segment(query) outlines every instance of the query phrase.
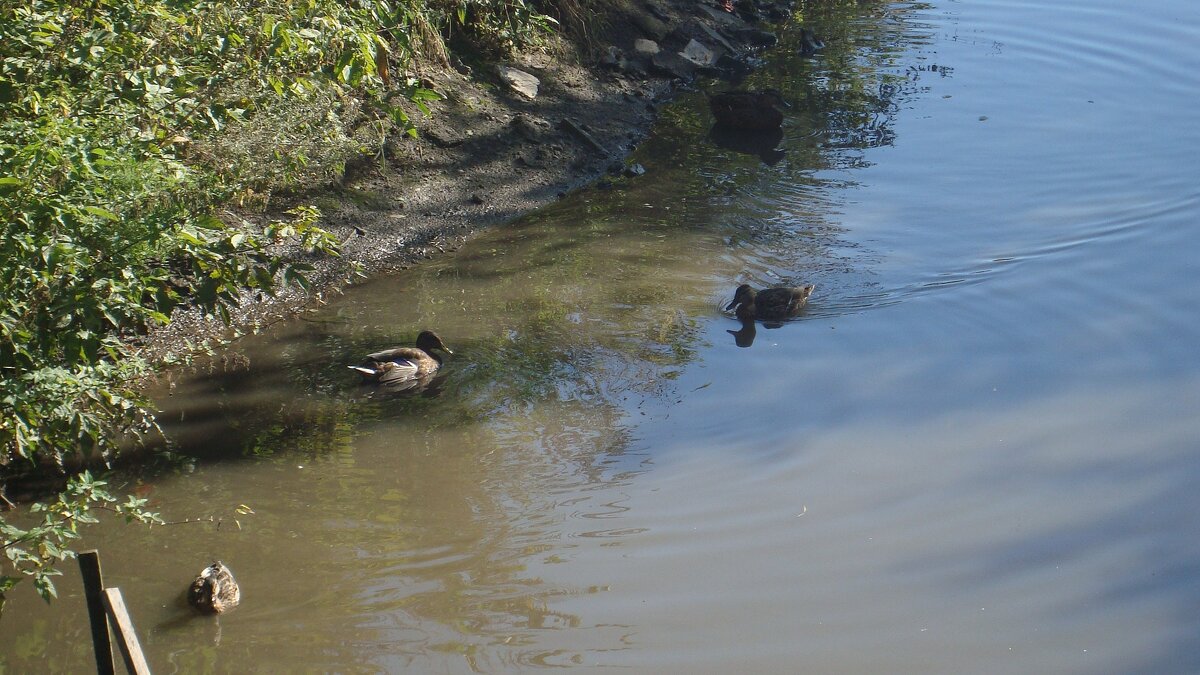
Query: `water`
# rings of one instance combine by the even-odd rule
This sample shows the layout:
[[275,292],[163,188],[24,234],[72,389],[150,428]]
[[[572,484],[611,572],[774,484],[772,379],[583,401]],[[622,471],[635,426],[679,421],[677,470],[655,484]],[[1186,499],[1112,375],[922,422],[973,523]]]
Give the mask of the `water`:
[[[160,399],[178,461],[128,480],[170,519],[214,515],[224,521],[146,531],[114,524],[90,530],[84,545],[100,547],[109,583],[123,587],[155,672],[524,672],[547,666],[662,673],[793,672],[1193,672],[1200,669],[1200,529],[1197,519],[1200,300],[1196,100],[1200,92],[1199,13],[1191,2],[991,2],[873,5],[810,16],[830,45],[819,59],[789,58],[787,40],[752,84],[778,86],[794,104],[774,163],[713,145],[701,94],[684,95],[637,157],[650,173],[612,190],[590,190],[406,274],[369,282],[317,312],[235,347],[222,367],[164,384]],[[86,671],[90,648],[78,585],[69,566],[56,604],[44,608],[27,587],[10,594],[0,633],[0,669],[13,672]],[[413,337],[420,327],[434,327],[454,350],[443,378],[421,396],[396,396],[356,386],[344,366],[368,351]],[[815,283],[818,290],[804,315],[776,329],[759,326],[749,349],[735,345],[736,322],[718,311],[739,284]],[[214,556],[227,561],[243,584],[245,605],[218,620],[194,617],[178,600],[189,579]]]

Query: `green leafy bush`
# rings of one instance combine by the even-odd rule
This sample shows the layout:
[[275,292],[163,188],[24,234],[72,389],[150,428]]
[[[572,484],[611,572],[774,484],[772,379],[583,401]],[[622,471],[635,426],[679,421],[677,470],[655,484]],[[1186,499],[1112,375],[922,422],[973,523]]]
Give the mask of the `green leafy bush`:
[[[313,207],[297,206],[284,219],[260,226],[230,212],[229,205],[264,208],[279,191],[296,191],[339,178],[348,159],[372,150],[355,130],[369,127],[377,137],[415,132],[409,116],[437,97],[409,74],[417,60],[446,63],[444,39],[454,33],[485,49],[512,49],[527,43],[551,23],[524,0],[301,2],[181,0],[37,0],[0,3],[0,289],[0,495],[11,477],[32,471],[74,468],[80,458],[109,458],[117,451],[114,440],[154,430],[154,418],[132,385],[148,368],[130,344],[184,303],[225,319],[246,291],[274,292],[282,283],[306,286],[307,265],[281,254],[281,244],[335,255],[336,241],[317,225],[320,215]],[[111,508],[112,498],[85,472],[54,502],[36,506],[48,515],[42,526],[24,531],[0,520],[0,544],[15,575],[0,575],[0,593],[23,575],[31,575],[44,598],[51,598],[53,564],[70,554],[65,545],[93,507]],[[152,520],[134,499],[116,510],[131,519]]]

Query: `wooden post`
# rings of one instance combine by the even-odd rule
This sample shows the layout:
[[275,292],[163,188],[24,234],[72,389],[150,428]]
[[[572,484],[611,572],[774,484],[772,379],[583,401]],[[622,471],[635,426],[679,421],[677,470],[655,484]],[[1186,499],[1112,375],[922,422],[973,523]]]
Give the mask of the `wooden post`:
[[115,675],[115,670],[108,626],[103,599],[103,584],[98,553],[95,549],[78,553],[78,561],[84,586],[98,675]]
[[127,611],[119,588],[104,589],[104,600],[108,615],[118,639],[118,644],[128,671],[133,675],[150,675],[151,672],[140,647],[132,621]]

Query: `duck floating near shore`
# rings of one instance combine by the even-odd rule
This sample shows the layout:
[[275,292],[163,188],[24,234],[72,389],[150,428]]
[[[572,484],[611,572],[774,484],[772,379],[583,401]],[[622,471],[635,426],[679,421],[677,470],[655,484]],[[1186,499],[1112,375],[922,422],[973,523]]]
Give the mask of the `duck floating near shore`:
[[756,290],[748,284],[742,284],[737,288],[733,300],[725,307],[727,311],[736,308],[739,319],[744,319],[751,316],[761,320],[777,320],[792,317],[804,306],[815,288],[812,283],[797,287],[779,287]]
[[241,596],[239,587],[232,574],[231,570],[220,561],[215,561],[200,573],[190,586],[187,595],[188,603],[202,612],[218,614],[234,608],[240,603]]
[[771,88],[758,91],[728,91],[708,95],[710,109],[718,126],[735,129],[762,131],[777,129],[781,126],[784,117],[779,107],[790,107],[778,90]]
[[416,338],[415,347],[397,347],[369,354],[360,366],[347,366],[361,374],[366,381],[392,385],[418,381],[428,378],[438,371],[442,363],[442,358],[433,351],[438,350],[450,355],[454,354],[433,331],[423,330]]

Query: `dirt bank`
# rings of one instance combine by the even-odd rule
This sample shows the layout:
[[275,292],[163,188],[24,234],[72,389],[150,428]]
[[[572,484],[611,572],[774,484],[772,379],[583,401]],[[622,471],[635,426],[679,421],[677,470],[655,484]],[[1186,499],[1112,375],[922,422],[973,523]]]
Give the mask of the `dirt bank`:
[[[341,186],[309,197],[325,212],[324,226],[344,242],[342,259],[313,258],[312,294],[288,291],[277,297],[246,302],[233,319],[243,331],[286,317],[344,286],[351,263],[358,263],[366,274],[386,273],[457,248],[473,232],[511,220],[555,200],[609,172],[625,171],[623,161],[650,129],[658,104],[695,77],[707,75],[733,80],[748,72],[753,53],[774,43],[771,23],[785,20],[791,3],[740,1],[735,15],[723,10],[718,0],[652,0],[613,8],[585,40],[557,39],[545,52],[522,55],[511,62],[465,65],[455,59],[453,68],[424,72],[423,77],[446,99],[432,104],[432,116],[413,115],[420,137],[388,139],[384,158],[351,167]],[[175,348],[181,341],[212,337],[225,331],[221,323],[183,310],[149,342],[154,352]]]

